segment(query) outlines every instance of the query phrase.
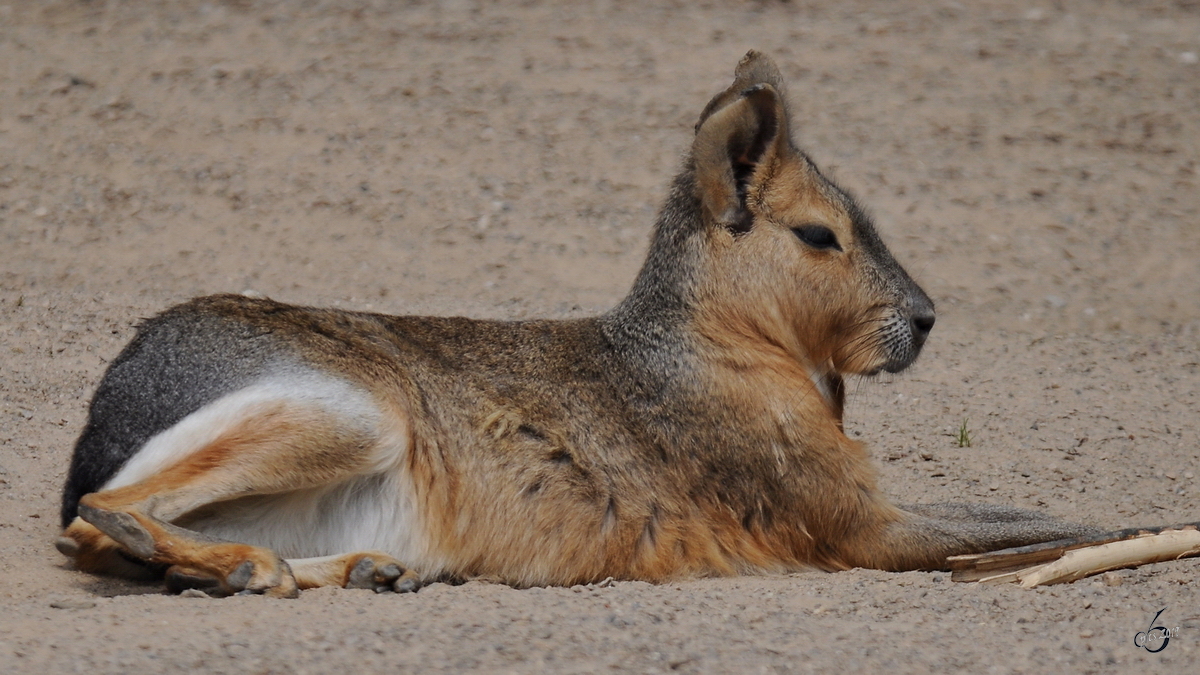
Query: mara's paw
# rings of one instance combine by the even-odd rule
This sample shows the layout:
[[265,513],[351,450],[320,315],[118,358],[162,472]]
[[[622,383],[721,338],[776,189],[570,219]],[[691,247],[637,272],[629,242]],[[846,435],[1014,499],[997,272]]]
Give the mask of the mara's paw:
[[363,589],[371,589],[378,593],[389,592],[407,593],[419,590],[421,583],[415,572],[407,569],[397,560],[385,554],[372,552],[348,555],[345,580],[343,584],[344,588]]
[[270,597],[293,598],[298,597],[299,589],[294,575],[288,563],[268,549],[236,544],[210,546],[194,562],[174,565],[167,570],[165,577],[167,589],[173,593],[181,593],[188,590],[199,590],[210,596],[223,597],[234,595],[264,595]]
[[85,572],[112,575],[137,580],[151,580],[161,577],[164,567],[140,560],[128,553],[115,541],[96,528],[81,519],[77,518],[55,541],[55,549],[72,561],[75,568]]
[[420,577],[392,556],[378,551],[364,551],[354,553],[289,560],[300,588],[305,589],[333,586],[355,589],[370,589],[380,593],[385,592],[409,593],[417,591],[421,585]]

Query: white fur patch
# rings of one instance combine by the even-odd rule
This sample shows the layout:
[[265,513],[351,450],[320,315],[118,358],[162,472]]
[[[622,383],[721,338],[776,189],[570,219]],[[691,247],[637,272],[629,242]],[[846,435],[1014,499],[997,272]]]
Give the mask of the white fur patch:
[[370,427],[378,425],[380,413],[367,393],[345,381],[311,370],[290,368],[280,370],[236,392],[221,398],[192,413],[170,428],[152,437],[101,489],[108,490],[136,483],[163,470],[196,451],[213,443],[230,430],[256,414],[285,403],[315,405],[346,418],[346,424]]
[[185,523],[187,527],[219,538],[271,548],[286,558],[308,558],[371,550],[384,551],[427,577],[437,576],[446,562],[433,551],[417,518],[411,482],[405,472],[392,471],[357,478],[327,487],[276,495],[246,498],[222,504],[220,510]]
[[820,365],[821,367],[812,369],[809,374],[810,379],[818,392],[823,398],[827,404],[833,405],[833,392],[829,389],[826,377],[831,367],[828,363]]

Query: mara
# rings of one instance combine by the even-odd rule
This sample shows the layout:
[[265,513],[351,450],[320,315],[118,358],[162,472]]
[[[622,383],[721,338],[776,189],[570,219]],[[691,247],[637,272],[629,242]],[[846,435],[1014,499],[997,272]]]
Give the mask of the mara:
[[882,497],[865,448],[842,433],[843,377],[902,371],[916,359],[934,324],[934,304],[887,250],[868,218],[792,141],[784,82],[770,59],[752,51],[738,64],[733,83],[702,109],[690,151],[657,219],[647,259],[625,300],[594,318],[509,322],[385,315],[300,307],[230,294],[195,299],[147,320],[102,377],[75,449],[63,497],[60,550],[86,572],[164,578],[168,589],[292,597],[301,589],[329,585],[410,592],[431,579],[486,577],[519,586],[580,583],[607,578],[648,580],[859,567],[900,570],[941,568],[947,557],[1094,533],[1092,529],[1013,508],[956,504],[897,507]]

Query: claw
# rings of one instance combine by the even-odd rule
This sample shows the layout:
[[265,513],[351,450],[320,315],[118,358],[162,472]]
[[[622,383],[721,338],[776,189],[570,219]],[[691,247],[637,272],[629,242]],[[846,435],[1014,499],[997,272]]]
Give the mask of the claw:
[[61,536],[55,542],[56,549],[65,556],[73,559],[77,557],[80,548],[78,542],[69,537]]
[[414,593],[418,591],[422,585],[420,580],[414,575],[402,577],[396,580],[393,585],[393,590],[397,593]]
[[235,589],[239,591],[246,589],[253,576],[255,567],[252,561],[246,560],[240,564],[237,568],[226,577],[225,582],[230,589]]
[[374,561],[369,557],[363,557],[354,567],[351,571],[344,587],[352,589],[374,589],[376,586],[375,580],[376,570]]
[[386,562],[381,564],[374,556],[364,555],[354,566],[348,574],[344,587],[350,589],[371,589],[378,593],[390,592],[394,590],[394,582],[405,575],[405,568],[394,562]]

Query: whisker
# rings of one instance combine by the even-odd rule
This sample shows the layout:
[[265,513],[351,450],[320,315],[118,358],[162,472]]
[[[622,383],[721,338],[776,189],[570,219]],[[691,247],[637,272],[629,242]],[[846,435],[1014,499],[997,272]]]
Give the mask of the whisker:
[[833,334],[832,338],[836,340],[846,333],[857,329],[858,328],[871,323],[885,322],[889,319],[886,317],[872,317],[855,322],[840,329]]
[[855,339],[846,343],[842,348],[853,347],[851,351],[844,357],[846,361],[852,361],[861,355],[879,347],[877,342],[877,338],[884,333],[883,329],[879,329],[862,335]]
[[857,356],[867,350],[876,347],[875,340],[884,333],[885,326],[881,328],[865,333],[859,335],[852,339],[847,341],[838,347],[838,352],[852,347],[851,357]]
[[[872,316],[854,322],[838,329],[831,337],[835,342],[847,334],[872,324],[881,324],[876,328],[856,335],[838,344],[834,351],[841,352],[848,348],[851,350],[846,360],[852,360],[860,355],[876,347],[876,341],[879,335],[883,334],[889,317]],[[786,408],[794,408],[802,396],[819,396],[823,399],[817,384],[813,382],[810,387],[801,388],[787,400]]]

